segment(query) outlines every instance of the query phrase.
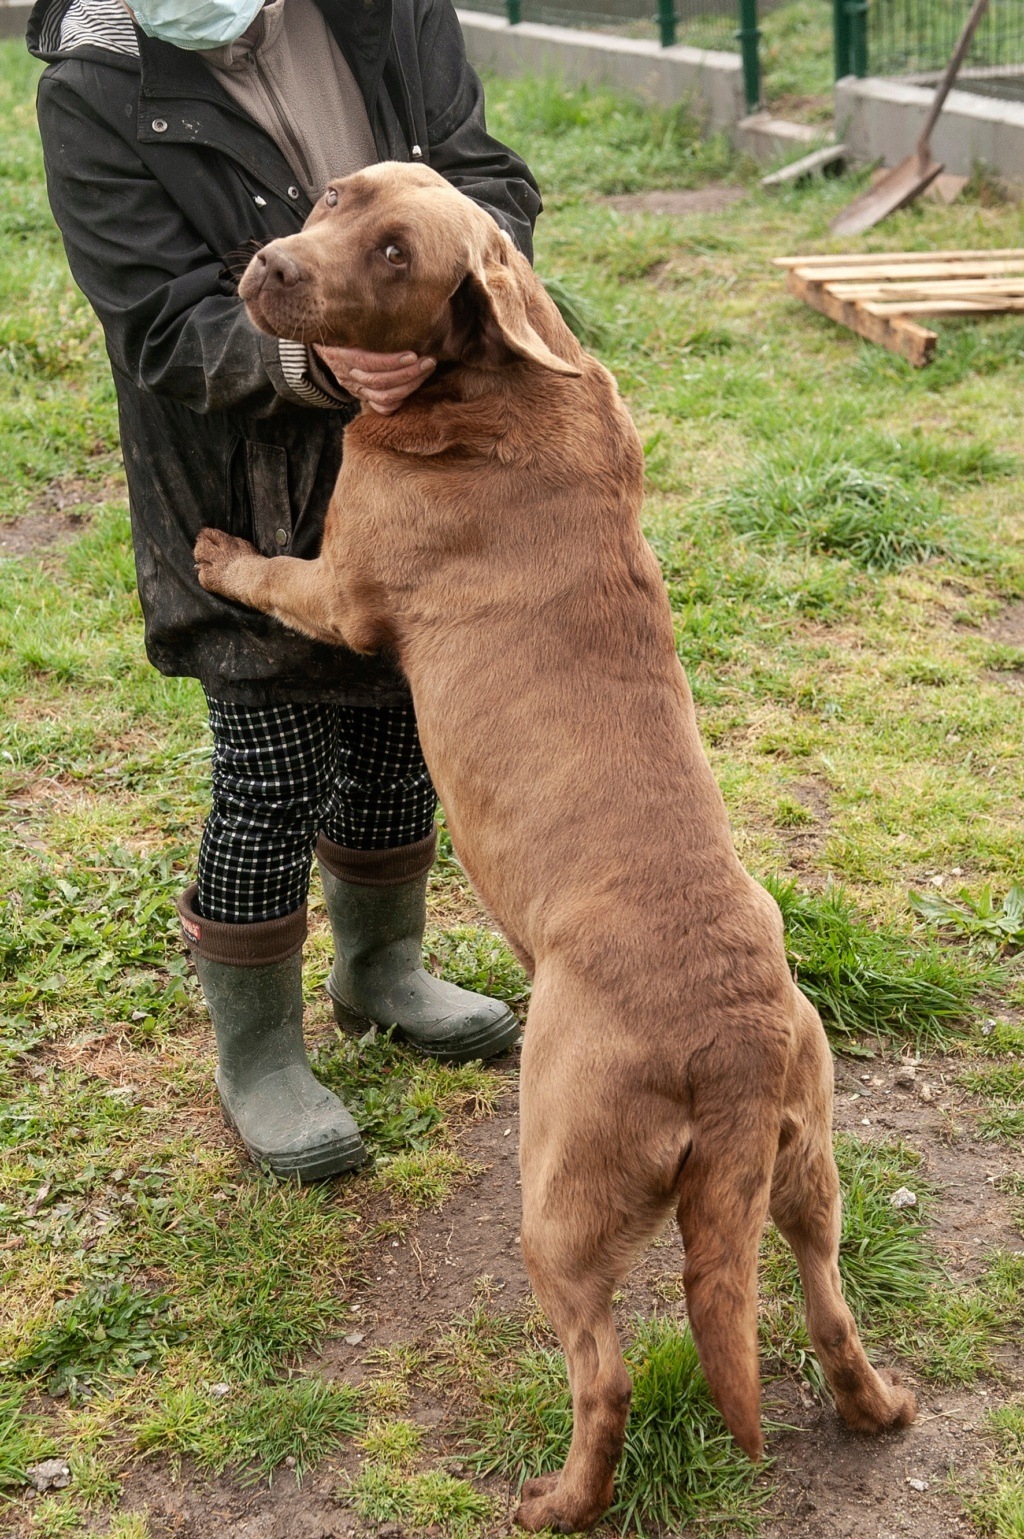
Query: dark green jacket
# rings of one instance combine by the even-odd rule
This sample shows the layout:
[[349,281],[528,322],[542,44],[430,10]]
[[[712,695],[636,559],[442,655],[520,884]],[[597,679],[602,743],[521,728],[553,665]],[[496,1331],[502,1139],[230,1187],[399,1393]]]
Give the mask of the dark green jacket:
[[[276,341],[254,330],[234,289],[248,248],[299,229],[311,208],[277,146],[230,99],[196,56],[138,33],[140,60],[91,47],[59,54],[60,25],[69,0],[38,0],[29,22],[28,48],[50,64],[40,79],[38,109],[50,201],[74,277],[102,322],[117,392],[148,656],[163,673],[196,676],[213,696],[255,705],[321,699],[381,704],[405,698],[405,684],[391,662],[308,641],[262,615],[202,591],[195,578],[191,549],[198,530],[208,523],[252,539],[265,553],[315,557],[341,457],[343,428],[353,409],[309,407],[285,383]],[[363,92],[380,159],[408,160],[413,142],[422,147],[424,160],[487,210],[528,255],[540,197],[525,163],[486,133],[481,83],[468,64],[451,0],[318,0]]]

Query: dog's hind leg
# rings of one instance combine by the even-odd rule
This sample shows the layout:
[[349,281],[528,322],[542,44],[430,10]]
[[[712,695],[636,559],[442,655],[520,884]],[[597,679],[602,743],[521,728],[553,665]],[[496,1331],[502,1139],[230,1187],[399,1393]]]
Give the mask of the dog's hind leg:
[[757,1334],[757,1266],[760,1240],[767,1217],[774,1136],[766,1127],[762,1105],[738,1096],[743,1121],[731,1129],[728,1137],[721,1129],[706,1133],[696,1126],[692,1151],[680,1177],[677,1215],[685,1252],[683,1279],[691,1330],[713,1399],[734,1438],[753,1461],[764,1452],[760,1420],[760,1386]]
[[525,1483],[516,1520],[526,1529],[571,1533],[594,1525],[612,1501],[615,1471],[623,1446],[631,1389],[612,1313],[612,1296],[641,1244],[653,1234],[671,1206],[671,1184],[654,1194],[639,1130],[629,1125],[607,1091],[608,1078],[572,1054],[570,1034],[550,1056],[532,1004],[523,1057],[522,1094],[523,1251],[533,1289],[565,1351],[573,1404],[573,1438],[563,1470]]
[[814,1009],[800,997],[796,1054],[787,1094],[787,1106],[770,1194],[772,1218],[796,1255],[805,1297],[808,1331],[840,1414],[850,1428],[868,1434],[909,1425],[916,1412],[916,1400],[894,1373],[876,1371],[867,1359],[851,1312],[843,1296],[838,1266],[841,1214],[839,1179],[831,1144],[832,1064],[824,1031]]
[[574,1435],[563,1470],[525,1483],[516,1521],[526,1529],[571,1533],[591,1527],[612,1502],[615,1471],[622,1451],[632,1384],[623,1359],[610,1304],[617,1280],[596,1265],[577,1271],[582,1259],[559,1247],[547,1224],[524,1226],[524,1249],[534,1290],[564,1349],[572,1394]]

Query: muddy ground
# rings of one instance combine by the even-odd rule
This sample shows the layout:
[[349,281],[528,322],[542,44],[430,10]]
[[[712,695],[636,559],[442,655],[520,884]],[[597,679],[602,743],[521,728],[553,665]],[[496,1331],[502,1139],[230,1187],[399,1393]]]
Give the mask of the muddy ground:
[[123,497],[124,487],[121,478],[111,475],[101,479],[68,476],[56,479],[36,501],[28,512],[10,519],[0,519],[0,559],[19,557],[63,546],[83,532],[97,504]]

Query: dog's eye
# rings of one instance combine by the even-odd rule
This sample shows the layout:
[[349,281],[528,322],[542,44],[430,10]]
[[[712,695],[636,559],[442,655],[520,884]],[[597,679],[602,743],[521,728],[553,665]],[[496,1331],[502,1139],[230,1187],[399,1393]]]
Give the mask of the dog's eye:
[[332,208],[338,205],[338,191],[334,188],[328,188],[324,196],[325,205]]
[[394,244],[389,244],[384,249],[384,255],[389,264],[395,266],[402,266],[406,265],[406,258],[404,253],[401,248]]

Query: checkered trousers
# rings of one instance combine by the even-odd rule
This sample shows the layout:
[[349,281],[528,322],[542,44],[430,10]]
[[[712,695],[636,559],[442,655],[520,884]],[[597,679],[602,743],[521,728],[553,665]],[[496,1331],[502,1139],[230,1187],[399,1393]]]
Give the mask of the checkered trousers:
[[203,833],[199,854],[197,912],[206,918],[227,923],[246,923],[281,917],[294,911],[306,900],[313,847],[320,832],[339,846],[363,850],[387,849],[420,841],[433,831],[436,797],[421,751],[412,704],[389,707],[352,707],[330,703],[255,708],[207,698],[214,741],[212,810]]

